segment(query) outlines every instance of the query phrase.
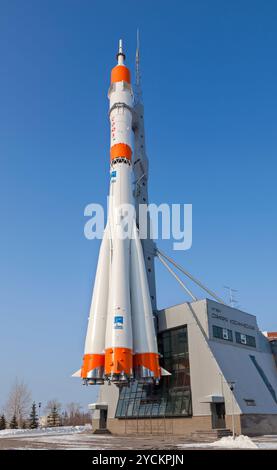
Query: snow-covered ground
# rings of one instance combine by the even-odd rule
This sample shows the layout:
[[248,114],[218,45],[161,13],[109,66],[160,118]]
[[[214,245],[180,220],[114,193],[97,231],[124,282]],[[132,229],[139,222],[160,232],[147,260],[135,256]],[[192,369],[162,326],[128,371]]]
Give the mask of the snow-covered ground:
[[6,429],[0,431],[0,438],[25,437],[31,437],[47,435],[71,434],[85,432],[91,429],[91,425],[86,425],[84,426],[71,426],[51,427],[47,428],[27,429]]

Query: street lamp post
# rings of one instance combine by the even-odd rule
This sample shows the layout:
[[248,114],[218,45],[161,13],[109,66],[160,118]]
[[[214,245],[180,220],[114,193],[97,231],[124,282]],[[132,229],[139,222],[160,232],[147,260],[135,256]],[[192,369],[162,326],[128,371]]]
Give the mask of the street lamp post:
[[228,383],[231,393],[231,399],[232,417],[232,436],[234,440],[235,438],[235,425],[234,408],[234,395],[233,391],[234,391],[235,382],[233,381],[232,381],[228,382]]
[[40,401],[38,404],[39,411],[38,409],[39,423],[39,428],[41,428],[41,424],[40,420],[41,416],[41,407],[42,403]]

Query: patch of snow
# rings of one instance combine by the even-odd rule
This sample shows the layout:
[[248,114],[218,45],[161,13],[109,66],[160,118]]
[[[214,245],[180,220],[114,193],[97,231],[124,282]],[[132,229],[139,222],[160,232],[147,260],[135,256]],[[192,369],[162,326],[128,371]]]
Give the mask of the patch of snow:
[[240,436],[235,437],[235,439],[231,436],[224,437],[212,443],[210,443],[210,446],[215,447],[229,448],[240,449],[258,449],[258,445],[253,442],[248,436],[242,435],[238,435]]
[[29,429],[6,429],[0,431],[0,438],[23,437],[28,437],[48,435],[67,434],[71,434],[80,433],[91,429],[91,425],[85,425],[83,426],[65,426],[45,428]]
[[260,446],[253,442],[248,436],[240,435],[235,438],[235,439],[231,436],[221,438],[217,441],[211,443],[207,442],[187,443],[178,445],[179,448],[199,448],[204,449],[211,448],[236,449],[258,449]]

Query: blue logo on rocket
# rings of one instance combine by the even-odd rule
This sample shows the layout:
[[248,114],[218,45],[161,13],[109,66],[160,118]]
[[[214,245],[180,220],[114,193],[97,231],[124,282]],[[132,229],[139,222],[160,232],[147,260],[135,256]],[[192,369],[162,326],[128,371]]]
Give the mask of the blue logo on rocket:
[[117,329],[123,329],[123,316],[115,316],[114,319],[114,328]]
[[110,174],[111,182],[115,182],[116,180],[116,174],[117,172],[116,171],[112,171]]

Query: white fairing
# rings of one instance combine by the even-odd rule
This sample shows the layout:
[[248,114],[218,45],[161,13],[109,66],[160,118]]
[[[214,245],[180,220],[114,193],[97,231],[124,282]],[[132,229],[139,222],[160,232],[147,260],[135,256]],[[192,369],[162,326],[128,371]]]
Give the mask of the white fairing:
[[148,352],[157,353],[157,346],[152,309],[144,260],[141,242],[138,235],[138,230],[134,224],[133,231],[133,238],[131,241],[131,298],[132,320],[134,335],[133,341],[134,343],[134,353],[143,353]]
[[103,239],[101,244],[97,268],[92,298],[85,346],[85,354],[103,354],[105,349],[105,336],[107,317],[107,311],[109,286],[110,256],[110,241],[107,235],[107,230],[105,230]]
[[111,146],[122,143],[129,145],[130,148],[132,148],[132,114],[131,110],[133,105],[133,98],[132,94],[131,89],[125,82],[118,82],[120,83],[113,84],[111,88],[109,93],[110,103],[110,114]]
[[108,95],[110,102],[110,109],[116,104],[123,103],[130,107],[131,109],[133,106],[133,96],[131,86],[125,82],[118,82],[112,84],[109,90]]

